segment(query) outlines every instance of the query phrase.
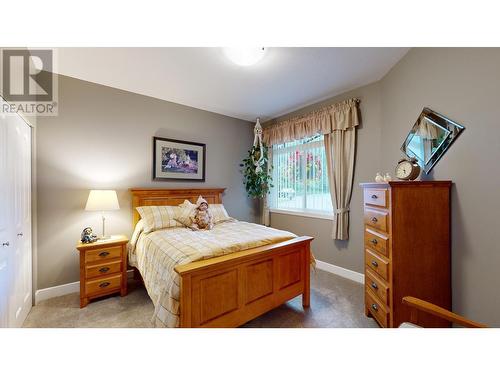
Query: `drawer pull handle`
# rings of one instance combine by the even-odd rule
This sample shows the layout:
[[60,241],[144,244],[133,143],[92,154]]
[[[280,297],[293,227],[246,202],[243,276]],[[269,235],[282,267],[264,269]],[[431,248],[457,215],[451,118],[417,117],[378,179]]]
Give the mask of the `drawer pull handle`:
[[379,244],[377,243],[379,242],[375,239],[372,239],[370,242],[375,245]]
[[370,197],[373,199],[377,199],[378,197],[378,196],[374,194]]
[[378,307],[374,302],[371,306],[374,311],[378,311]]
[[110,283],[108,282],[104,282],[100,284],[99,285],[100,288],[104,288],[110,285]]
[[378,263],[374,260],[370,263],[375,267],[378,267]]
[[111,269],[108,267],[104,267],[100,269],[99,270],[100,273],[105,273],[109,271]]
[[379,220],[375,217],[372,217],[371,220],[373,223],[377,223],[378,221]]
[[4,247],[6,247],[10,246],[10,242],[9,241],[2,243],[3,248]]
[[372,288],[376,290],[378,289],[378,285],[374,282],[372,282],[371,285]]
[[106,251],[104,251],[100,253],[99,254],[100,257],[105,257],[109,255],[110,253]]

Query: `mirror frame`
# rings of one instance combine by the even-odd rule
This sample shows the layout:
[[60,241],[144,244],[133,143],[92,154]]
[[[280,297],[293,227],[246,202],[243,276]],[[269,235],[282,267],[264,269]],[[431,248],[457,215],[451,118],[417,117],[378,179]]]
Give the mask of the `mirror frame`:
[[[426,107],[425,107],[407,136],[401,147],[401,151],[409,158],[415,158],[422,169],[427,174],[430,172],[440,159],[444,155],[451,145],[463,131],[465,127],[438,113]],[[432,157],[425,163],[420,160],[412,151],[407,148],[412,138],[419,128],[420,123],[425,118],[448,130],[450,132],[432,155]]]

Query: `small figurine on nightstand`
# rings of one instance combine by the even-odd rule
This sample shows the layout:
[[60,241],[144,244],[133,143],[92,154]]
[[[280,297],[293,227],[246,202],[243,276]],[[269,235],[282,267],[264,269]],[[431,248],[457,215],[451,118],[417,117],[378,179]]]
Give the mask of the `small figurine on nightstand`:
[[375,177],[375,181],[378,183],[380,183],[384,182],[384,177],[378,172]]
[[387,183],[393,180],[392,179],[392,178],[389,173],[386,173],[383,179],[385,179],[383,180]]
[[92,243],[97,241],[97,236],[93,234],[92,228],[91,227],[87,227],[82,231],[81,236],[81,242],[86,244],[88,243]]

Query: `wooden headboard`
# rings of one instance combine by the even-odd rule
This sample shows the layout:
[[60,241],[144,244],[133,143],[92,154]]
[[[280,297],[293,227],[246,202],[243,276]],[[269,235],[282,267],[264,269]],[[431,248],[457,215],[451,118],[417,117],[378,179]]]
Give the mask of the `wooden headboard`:
[[190,200],[194,204],[200,195],[210,204],[218,204],[222,203],[222,194],[226,188],[185,189],[163,189],[141,188],[130,189],[132,196],[133,226],[135,226],[140,219],[140,216],[135,207],[146,206],[174,206],[178,205],[186,200]]

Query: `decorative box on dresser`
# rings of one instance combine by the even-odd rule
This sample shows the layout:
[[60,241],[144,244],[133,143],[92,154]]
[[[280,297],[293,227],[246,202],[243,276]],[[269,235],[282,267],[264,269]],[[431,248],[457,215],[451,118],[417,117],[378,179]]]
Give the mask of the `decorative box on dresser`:
[[79,243],[77,249],[80,253],[80,307],[83,308],[89,303],[89,300],[119,292],[121,296],[127,295],[127,250],[126,246],[128,239],[124,236],[113,236],[111,239],[99,241],[87,244]]
[[[414,322],[411,309],[401,303],[404,296],[416,297],[450,310],[451,306],[450,199],[451,181],[392,181],[388,183],[366,183],[360,184],[363,189],[364,203],[364,242],[365,264],[365,315],[374,317],[381,327],[397,327],[404,322]],[[416,324],[425,327],[449,327],[449,322],[427,314],[418,314]]]

